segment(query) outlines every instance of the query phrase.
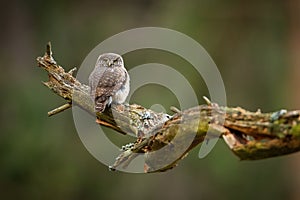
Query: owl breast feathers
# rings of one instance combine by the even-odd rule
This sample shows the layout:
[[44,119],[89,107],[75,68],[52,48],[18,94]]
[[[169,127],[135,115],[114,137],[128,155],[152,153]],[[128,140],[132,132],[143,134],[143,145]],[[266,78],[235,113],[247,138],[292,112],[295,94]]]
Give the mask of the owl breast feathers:
[[112,103],[118,104],[123,103],[128,95],[129,91],[129,76],[127,71],[124,66],[122,57],[120,55],[112,53],[107,53],[99,56],[94,69],[89,77],[90,94],[94,102],[96,112],[103,112],[107,106],[108,106]]

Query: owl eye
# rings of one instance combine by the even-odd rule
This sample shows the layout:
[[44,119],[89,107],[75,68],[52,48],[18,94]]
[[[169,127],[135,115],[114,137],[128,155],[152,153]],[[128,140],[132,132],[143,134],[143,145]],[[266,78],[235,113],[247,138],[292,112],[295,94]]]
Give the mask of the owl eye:
[[106,59],[102,59],[101,61],[100,59],[100,65],[102,66],[106,66],[104,67],[108,66],[107,62],[108,64],[108,60]]
[[122,61],[120,59],[116,59],[115,61],[114,59],[114,64],[117,65],[122,65]]

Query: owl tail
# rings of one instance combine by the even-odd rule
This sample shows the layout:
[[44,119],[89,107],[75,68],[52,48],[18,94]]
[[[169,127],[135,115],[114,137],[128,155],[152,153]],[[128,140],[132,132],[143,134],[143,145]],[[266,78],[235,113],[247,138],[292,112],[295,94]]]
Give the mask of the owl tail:
[[96,98],[95,101],[95,110],[96,112],[100,112],[102,113],[105,109],[107,104],[107,100],[104,100],[100,98]]
[[100,104],[95,104],[95,111],[98,112],[102,113],[105,109],[106,106],[104,104],[98,103]]
[[99,96],[101,97],[96,97],[95,100],[95,111],[98,112],[102,112],[106,109],[104,108],[111,106],[112,101],[112,97],[110,95],[109,97],[105,96]]

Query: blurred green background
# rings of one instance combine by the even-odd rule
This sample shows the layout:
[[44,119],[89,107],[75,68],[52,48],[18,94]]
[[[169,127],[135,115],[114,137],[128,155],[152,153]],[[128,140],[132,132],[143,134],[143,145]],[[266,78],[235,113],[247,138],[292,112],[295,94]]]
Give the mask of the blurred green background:
[[[266,113],[282,108],[293,109],[300,108],[299,84],[300,74],[300,62],[298,57],[300,50],[300,4],[299,0],[279,1],[198,0],[176,1],[172,0],[96,1],[57,1],[11,0],[1,4],[1,52],[0,56],[1,66],[0,80],[1,86],[1,97],[0,172],[0,199],[170,199],[298,199],[300,183],[300,153],[282,157],[250,162],[240,161],[231,153],[223,141],[219,141],[213,151],[203,159],[198,158],[199,147],[195,149],[174,169],[165,173],[149,174],[131,174],[120,172],[109,172],[108,168],[92,157],[81,143],[73,123],[71,109],[51,118],[47,118],[47,111],[64,103],[63,99],[53,94],[40,83],[48,78],[44,71],[36,67],[36,57],[43,55],[46,43],[51,40],[56,61],[67,69],[79,66],[85,57],[98,43],[115,34],[128,29],[146,26],[157,26],[173,29],[188,35],[204,46],[216,63],[222,75],[226,89],[228,106],[240,106],[253,111],[259,108]],[[188,64],[171,54],[152,50],[131,52],[124,56],[127,69],[150,61],[171,65],[186,76],[197,93],[200,103],[204,103],[200,96],[209,94],[201,77],[194,76],[191,67],[181,67]],[[153,84],[139,89],[131,101],[148,107],[159,102],[167,108],[178,101],[166,89]],[[165,90],[165,96],[160,94]],[[111,131],[106,134],[116,134]]]

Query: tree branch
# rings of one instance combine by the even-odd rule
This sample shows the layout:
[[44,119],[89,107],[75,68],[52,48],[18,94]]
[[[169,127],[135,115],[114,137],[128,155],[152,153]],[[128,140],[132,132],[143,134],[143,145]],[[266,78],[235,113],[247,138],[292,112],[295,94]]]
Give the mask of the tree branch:
[[[89,113],[97,116],[96,122],[102,125],[113,129],[120,133],[125,134],[132,133],[136,135],[137,139],[135,143],[126,147],[110,168],[113,169],[120,167],[125,167],[138,155],[135,153],[144,153],[145,157],[145,172],[164,171],[173,168],[189,151],[202,142],[203,142],[208,130],[212,135],[209,137],[218,137],[221,135],[228,146],[241,160],[254,160],[289,154],[300,150],[300,116],[299,111],[288,111],[282,110],[272,113],[250,112],[238,107],[237,108],[221,107],[207,99],[207,105],[201,105],[182,111],[172,108],[176,113],[172,116],[162,113],[157,113],[151,110],[135,104],[131,105],[126,104],[120,105],[113,105],[110,109],[106,109],[103,113],[94,113],[94,107],[93,102],[89,95],[90,88],[76,80],[72,74],[76,69],[73,69],[67,72],[60,66],[56,62],[52,56],[52,52],[50,43],[48,43],[45,55],[37,58],[38,66],[47,71],[50,79],[44,83],[49,89],[66,100],[66,104],[47,113],[50,117],[71,107],[72,104],[80,107]],[[170,164],[164,166],[165,160],[171,160]],[[163,153],[157,154],[153,152],[164,149]],[[192,141],[186,149],[184,147],[189,140]],[[183,148],[187,150],[182,152]]]

